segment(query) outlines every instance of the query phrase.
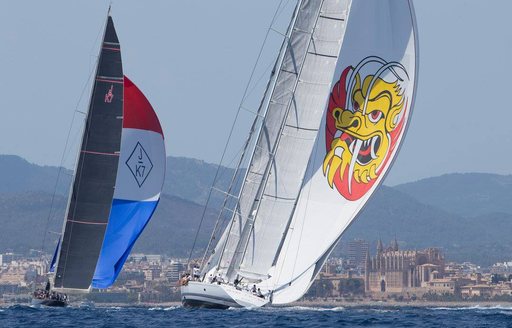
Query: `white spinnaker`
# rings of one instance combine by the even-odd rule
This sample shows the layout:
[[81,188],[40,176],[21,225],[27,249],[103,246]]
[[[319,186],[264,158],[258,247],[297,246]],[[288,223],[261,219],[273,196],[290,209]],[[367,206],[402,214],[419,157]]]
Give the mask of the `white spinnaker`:
[[[395,62],[403,65],[408,76],[408,81],[404,81],[401,86],[407,101],[407,109],[405,113],[403,130],[398,136],[396,147],[392,150],[388,161],[384,164],[376,182],[361,198],[352,201],[345,198],[336,189],[329,186],[322,168],[326,154],[325,116],[311,156],[302,191],[293,217],[271,278],[258,286],[273,291],[273,304],[281,304],[295,301],[305,293],[341,235],[356,216],[383,179],[398,150],[408,123],[414,101],[414,94],[417,77],[417,66],[418,54],[414,11],[410,0],[367,0],[352,2],[348,17],[347,27],[334,77],[333,84],[339,81],[343,70],[347,67],[356,65],[366,58],[375,56],[383,59],[387,62]],[[359,72],[363,75],[372,73],[363,71],[372,68],[368,66]],[[391,70],[383,75],[391,74]]]

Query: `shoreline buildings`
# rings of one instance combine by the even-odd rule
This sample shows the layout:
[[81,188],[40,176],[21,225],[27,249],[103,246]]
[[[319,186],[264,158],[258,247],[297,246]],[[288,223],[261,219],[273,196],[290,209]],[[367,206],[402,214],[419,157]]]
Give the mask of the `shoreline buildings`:
[[440,278],[444,276],[444,268],[445,264],[443,256],[439,248],[428,248],[422,251],[410,250],[399,250],[399,246],[396,238],[386,250],[379,239],[377,249],[377,253],[375,257],[370,257],[368,250],[366,254],[365,277],[365,292],[393,292],[398,293],[410,291],[416,291],[417,288],[423,287],[426,283]]

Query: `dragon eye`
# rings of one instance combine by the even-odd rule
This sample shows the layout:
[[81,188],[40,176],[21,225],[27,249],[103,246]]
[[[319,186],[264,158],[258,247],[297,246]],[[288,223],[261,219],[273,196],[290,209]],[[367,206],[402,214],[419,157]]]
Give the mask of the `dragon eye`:
[[376,123],[382,118],[383,114],[381,111],[377,110],[375,110],[368,114],[368,118],[372,123]]

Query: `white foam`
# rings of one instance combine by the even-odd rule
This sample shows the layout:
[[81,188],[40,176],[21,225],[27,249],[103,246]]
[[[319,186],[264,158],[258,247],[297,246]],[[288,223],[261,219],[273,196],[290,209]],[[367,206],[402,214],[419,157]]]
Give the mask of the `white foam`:
[[162,307],[152,307],[147,310],[151,311],[169,311],[174,310],[180,307],[178,306],[171,306],[169,307],[164,308]]
[[147,310],[152,311],[160,311],[164,309],[160,307],[159,307],[152,307]]
[[506,307],[499,305],[491,306],[473,305],[475,306],[459,307],[440,307],[428,308],[431,310],[435,310],[454,311],[458,311],[477,310],[482,311],[493,310],[512,311],[512,307]]
[[336,312],[345,310],[345,308],[343,307],[317,307],[299,306],[291,306],[293,307],[288,307],[278,308],[280,309],[288,311],[316,311],[320,312],[331,311]]

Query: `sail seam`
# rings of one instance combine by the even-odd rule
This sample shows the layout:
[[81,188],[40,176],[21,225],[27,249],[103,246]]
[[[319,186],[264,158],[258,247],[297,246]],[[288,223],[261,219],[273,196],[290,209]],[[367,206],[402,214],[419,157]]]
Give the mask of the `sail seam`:
[[316,132],[320,130],[317,128],[306,128],[292,125],[288,124],[286,124],[286,127],[288,127],[299,130],[309,131]]
[[340,21],[344,21],[347,19],[343,18],[339,18],[333,17],[322,15],[318,16],[321,18],[332,20]]
[[338,56],[332,55],[323,54],[315,52],[308,52],[308,54],[309,54],[322,57],[333,58],[338,58]]
[[326,83],[310,81],[299,79],[299,83],[307,84],[311,85],[315,85],[322,86],[329,85],[332,83]]
[[113,83],[120,84],[124,84],[124,82],[123,81],[119,81],[111,79],[106,79],[96,78],[96,81],[104,82]]
[[266,194],[267,193],[263,194],[263,196],[272,198],[276,199],[285,200],[294,201],[295,199],[296,198],[285,197],[281,197],[281,196]]
[[123,81],[124,79],[123,77],[111,76],[99,76],[98,74],[97,79],[109,79]]
[[121,154],[118,152],[111,153],[101,152],[91,151],[85,150],[81,150],[82,153],[84,153],[98,155],[114,156],[118,156]]
[[77,220],[73,220],[68,218],[67,221],[70,222],[82,224],[97,225],[106,225],[109,223],[95,222],[90,222]]

